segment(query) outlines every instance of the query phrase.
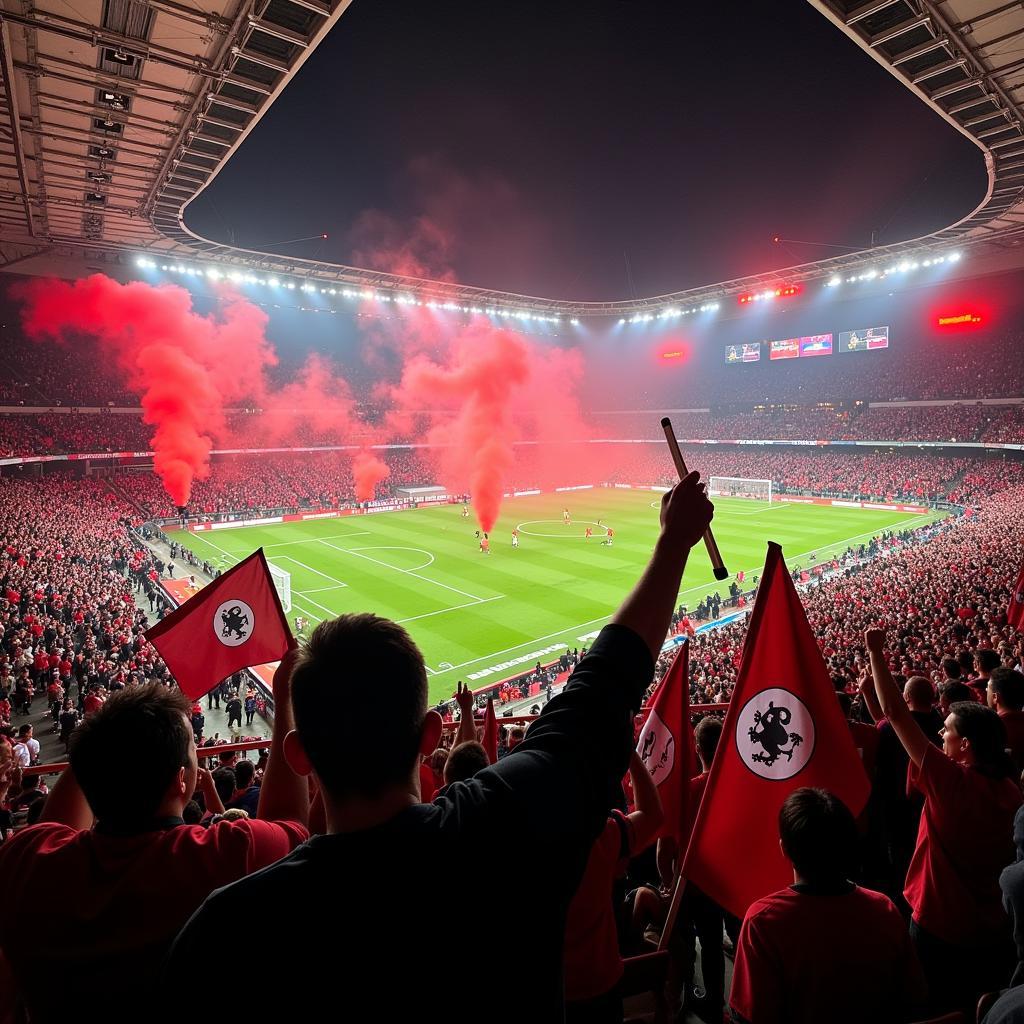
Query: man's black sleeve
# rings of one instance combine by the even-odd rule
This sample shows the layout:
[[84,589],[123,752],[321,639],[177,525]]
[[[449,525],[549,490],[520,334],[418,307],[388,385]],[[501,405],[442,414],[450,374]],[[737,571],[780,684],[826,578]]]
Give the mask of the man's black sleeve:
[[498,763],[483,770],[468,782],[451,785],[435,800],[450,825],[464,834],[477,828],[486,833],[490,824],[506,834],[520,830],[549,837],[553,850],[561,838],[588,847],[604,824],[609,809],[621,799],[620,783],[627,770],[633,742],[633,720],[645,690],[653,679],[654,663],[646,643],[628,627],[614,624],[605,627],[570,679],[563,692],[549,702],[520,745]]

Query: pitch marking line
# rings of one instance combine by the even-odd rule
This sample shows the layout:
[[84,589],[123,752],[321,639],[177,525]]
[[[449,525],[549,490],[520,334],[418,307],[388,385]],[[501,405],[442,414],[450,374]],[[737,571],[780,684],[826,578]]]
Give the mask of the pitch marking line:
[[[541,637],[533,638],[529,641],[458,664],[445,669],[427,669],[433,675],[454,671],[513,652],[543,641],[560,637],[596,623],[603,623],[610,619],[614,611],[607,614]],[[886,526],[880,526],[871,531],[827,544],[819,545],[814,549],[792,556],[787,556],[788,562],[794,562],[819,550],[835,549],[848,544],[852,541],[872,536],[901,525],[921,525],[912,520],[906,520],[904,524],[896,523]],[[679,592],[679,597],[698,591],[705,590],[716,581],[711,580]],[[743,571],[751,574],[762,569],[762,565]],[[914,518],[923,520],[929,516],[923,515]]]
[[303,591],[295,591],[302,595],[306,595],[332,591],[344,588],[348,588],[346,584],[340,584],[326,587],[311,589]]
[[[293,592],[293,603],[297,604],[301,600],[305,604],[311,605],[326,613],[326,617],[333,618],[337,617],[338,613],[333,610],[328,608],[308,597],[303,592]],[[325,620],[315,615],[312,617],[317,618],[318,622]]]
[[[467,598],[476,603],[484,603],[485,599],[439,581],[422,576],[415,570],[401,568],[364,554],[359,550],[341,548],[323,539],[321,543],[338,551],[365,559],[392,570],[404,573],[425,582],[438,586]],[[409,548],[405,549],[428,553],[416,548]]]
[[[291,556],[284,555],[276,557],[278,561],[289,561],[307,571],[315,574],[329,581],[337,587],[347,587],[347,584],[319,570],[305,564]],[[304,591],[308,593],[313,591]]]
[[263,545],[265,550],[275,548],[316,543],[321,540],[344,539],[348,537],[359,536],[366,536],[370,535],[370,531],[352,531],[352,532],[330,536],[326,538],[309,538],[284,542],[277,542],[273,544]]
[[418,615],[396,620],[400,624],[402,624],[443,614],[457,610],[476,607],[480,605],[502,599],[506,596],[504,595],[500,595],[489,598],[457,605]]

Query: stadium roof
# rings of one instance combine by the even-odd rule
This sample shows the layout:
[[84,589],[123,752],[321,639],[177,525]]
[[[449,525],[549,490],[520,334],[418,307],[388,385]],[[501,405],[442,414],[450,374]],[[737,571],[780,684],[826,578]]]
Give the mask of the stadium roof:
[[58,0],[0,0],[0,53],[3,94],[0,112],[0,267],[32,271],[61,260],[112,269],[142,256],[308,278],[319,283],[417,294],[443,302],[538,311],[562,316],[633,315],[672,306],[695,307],[747,292],[831,277],[843,278],[904,260],[923,260],[955,249],[1002,263],[1024,261],[1024,61],[1024,4],[979,0],[867,0],[808,0],[981,151],[988,170],[988,191],[977,209],[956,224],[923,238],[659,296],[610,302],[583,302],[527,296],[240,249],[200,238],[183,226],[183,211],[217,174],[352,0],[209,0],[202,8],[185,0],[79,0],[73,7]]

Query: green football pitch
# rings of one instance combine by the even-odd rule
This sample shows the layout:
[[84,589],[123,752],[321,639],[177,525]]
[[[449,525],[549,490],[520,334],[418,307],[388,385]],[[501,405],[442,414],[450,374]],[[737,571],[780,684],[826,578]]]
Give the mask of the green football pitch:
[[[270,562],[291,574],[292,616],[302,615],[313,623],[344,612],[369,611],[403,622],[421,648],[427,661],[432,700],[450,697],[459,678],[477,688],[556,657],[562,650],[587,644],[619,605],[645,566],[658,530],[659,494],[650,491],[597,489],[508,499],[492,533],[490,555],[479,551],[475,519],[462,517],[461,505],[223,530],[175,536],[202,558],[227,568],[262,545]],[[922,524],[935,517],[886,511],[718,498],[713,529],[730,573],[761,574],[768,540],[780,542],[791,569],[863,541],[884,530]],[[699,544],[692,554],[683,579],[679,602],[693,608],[703,595],[716,591],[727,597],[729,581],[715,582],[704,546]],[[614,528],[613,546],[604,545],[598,521]],[[511,532],[518,526],[521,546],[513,550]],[[570,509],[571,525],[563,523],[562,508]]]

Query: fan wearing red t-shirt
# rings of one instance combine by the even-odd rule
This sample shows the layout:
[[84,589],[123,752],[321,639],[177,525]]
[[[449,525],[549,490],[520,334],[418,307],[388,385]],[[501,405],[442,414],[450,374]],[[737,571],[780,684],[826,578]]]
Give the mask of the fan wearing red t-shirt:
[[1007,747],[1018,770],[1024,770],[1024,709],[1024,675],[1007,667],[998,667],[992,671],[988,681],[987,694],[987,702],[998,714],[1006,730],[1007,738]]
[[613,893],[614,880],[623,873],[629,859],[646,849],[653,841],[663,821],[663,812],[657,788],[635,749],[630,758],[629,774],[633,792],[635,810],[628,815],[612,812],[591,850],[583,877],[570,905],[566,921],[564,976],[567,1024],[577,1021],[622,1020],[622,997],[618,989],[624,968],[619,947]]
[[26,828],[0,846],[0,952],[9,962],[21,997],[34,1024],[64,1020],[70,1010],[107,1022],[134,1021],[154,1004],[160,965],[176,933],[211,891],[279,860],[307,838],[308,786],[288,766],[279,750],[292,721],[288,682],[293,660],[289,655],[276,673],[274,738],[260,798],[259,818],[219,823],[208,829],[184,824],[182,814],[198,783],[211,809],[222,808],[209,772],[199,768],[186,698],[178,690],[156,685],[128,688],[114,695],[78,727],[71,740],[70,767],[55,784],[37,825]]
[[981,993],[1005,986],[1016,961],[1009,922],[1002,905],[999,878],[1002,869],[1014,860],[1013,821],[1022,799],[1013,763],[1006,751],[1006,731],[994,710],[969,700],[952,704],[942,729],[942,751],[933,746],[901,698],[884,653],[885,631],[868,629],[866,637],[877,699],[911,761],[908,779],[925,797],[916,843],[903,892],[912,912],[911,933],[929,983],[931,1006],[935,1012],[972,1009]]
[[745,915],[737,946],[730,1000],[732,1020],[752,1024],[808,1024],[907,1020],[925,998],[924,978],[901,915],[885,895],[858,887],[848,879],[857,856],[858,834],[852,814],[838,798],[823,789],[801,788],[790,794],[778,814],[781,849],[793,865],[794,885],[754,902]]

